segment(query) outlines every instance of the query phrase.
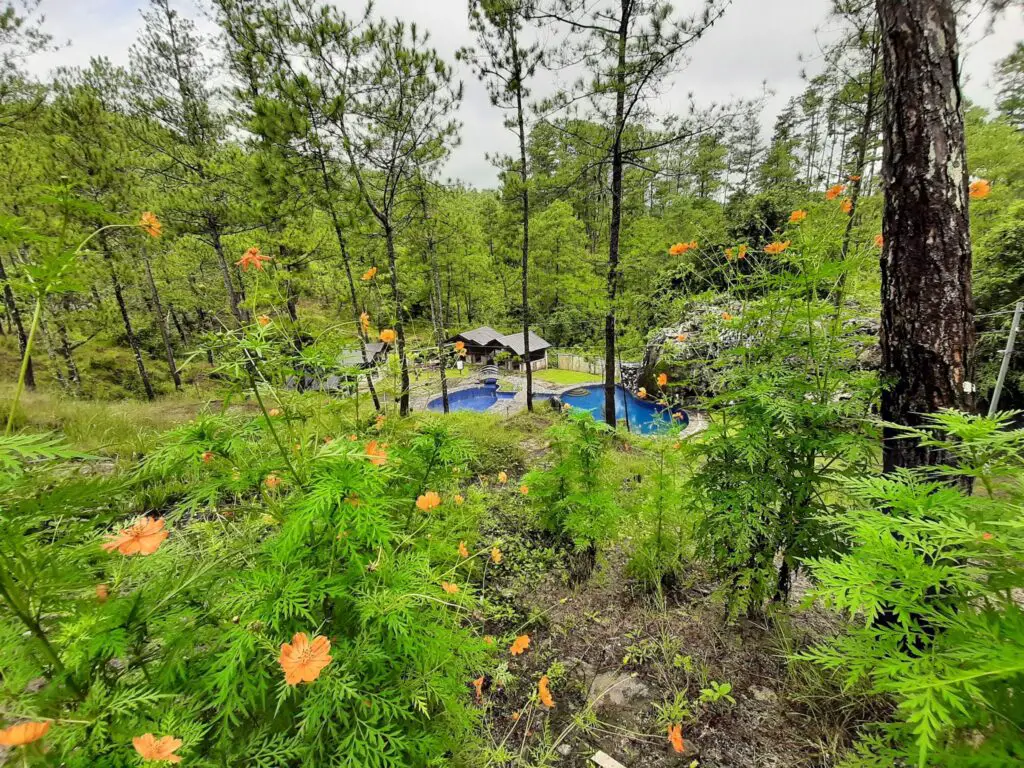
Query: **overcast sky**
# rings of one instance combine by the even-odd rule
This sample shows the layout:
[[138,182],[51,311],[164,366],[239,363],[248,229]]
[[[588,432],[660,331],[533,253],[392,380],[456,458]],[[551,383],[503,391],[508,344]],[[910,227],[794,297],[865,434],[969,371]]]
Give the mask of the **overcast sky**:
[[[774,93],[764,116],[766,135],[784,103],[804,88],[801,72],[818,73],[820,46],[830,38],[827,15],[830,0],[733,0],[723,19],[691,49],[689,61],[681,68],[662,102],[685,111],[688,93],[693,93],[698,105],[760,95],[765,81]],[[140,10],[147,0],[42,0],[42,10],[46,17],[45,27],[57,40],[71,43],[59,51],[36,57],[29,65],[41,77],[57,66],[86,65],[92,56],[105,55],[116,64],[127,64],[128,50],[141,28]],[[479,187],[493,186],[497,174],[484,155],[514,151],[514,137],[502,127],[502,114],[491,106],[483,88],[465,68],[457,71],[467,87],[460,113],[462,143],[454,152],[445,173]],[[992,74],[994,63],[1011,51],[1018,40],[1024,39],[1024,20],[1018,11],[1001,18],[987,36],[988,17],[975,19],[963,47],[966,95],[974,101],[990,107],[993,103]],[[473,43],[466,19],[467,0],[376,0],[376,12],[384,17],[400,16],[427,29],[438,52],[452,63],[457,48]],[[197,16],[193,0],[171,0],[184,15]],[[334,5],[358,13],[365,0],[337,0]],[[541,93],[553,87],[553,77],[541,71],[537,91]],[[699,0],[677,0],[674,5],[682,12],[698,7]]]

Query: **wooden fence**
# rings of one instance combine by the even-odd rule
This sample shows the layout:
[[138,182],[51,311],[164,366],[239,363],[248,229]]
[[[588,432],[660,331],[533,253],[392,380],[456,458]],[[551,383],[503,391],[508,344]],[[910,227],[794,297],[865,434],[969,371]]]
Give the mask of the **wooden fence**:
[[573,353],[553,351],[548,356],[549,367],[592,374],[603,377],[604,373],[604,360],[596,357],[587,357]]

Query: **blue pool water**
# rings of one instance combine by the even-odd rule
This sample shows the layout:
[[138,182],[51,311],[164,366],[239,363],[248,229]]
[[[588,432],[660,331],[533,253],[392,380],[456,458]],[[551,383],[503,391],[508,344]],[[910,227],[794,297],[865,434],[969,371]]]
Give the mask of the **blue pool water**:
[[[624,420],[628,414],[630,429],[635,432],[650,433],[667,428],[672,422],[672,414],[668,409],[646,400],[641,400],[632,394],[625,391],[621,385],[617,385],[615,393],[616,420]],[[587,393],[577,395],[566,393],[561,396],[562,402],[578,408],[590,411],[595,419],[603,420],[604,392],[602,385],[591,385],[583,388]],[[676,423],[684,426],[689,422],[684,413],[683,421],[676,419]]]
[[[485,411],[499,400],[513,399],[516,393],[508,392],[498,392],[498,384],[489,383],[483,386],[458,390],[449,394],[449,404],[450,410],[468,410],[480,412]],[[437,397],[429,402],[427,406],[428,410],[436,412],[443,412],[443,401],[441,397]]]

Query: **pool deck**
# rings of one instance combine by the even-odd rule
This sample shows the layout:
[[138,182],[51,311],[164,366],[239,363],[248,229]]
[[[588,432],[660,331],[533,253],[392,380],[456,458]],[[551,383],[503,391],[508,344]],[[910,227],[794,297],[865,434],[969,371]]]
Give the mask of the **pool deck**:
[[[526,402],[525,377],[502,372],[497,379],[505,392],[510,388],[516,392],[512,399],[499,399],[483,413],[500,415],[507,418],[526,410]],[[581,386],[580,384],[566,385],[558,385],[547,382],[534,380],[534,395],[547,394],[558,396]],[[704,430],[708,424],[703,412],[687,409],[689,424],[679,437],[687,437]],[[435,391],[427,395],[413,398],[411,405],[413,410],[425,411],[429,402],[440,396],[439,392]],[[480,387],[482,382],[474,378],[470,380],[459,380],[457,384],[448,386],[449,394],[466,389]],[[535,407],[549,407],[545,401],[535,401]]]

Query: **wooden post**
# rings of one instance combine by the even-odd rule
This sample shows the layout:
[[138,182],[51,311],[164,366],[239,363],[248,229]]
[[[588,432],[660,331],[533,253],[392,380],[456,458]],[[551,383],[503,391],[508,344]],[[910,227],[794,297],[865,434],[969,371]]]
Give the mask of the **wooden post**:
[[1024,308],[1024,302],[1017,302],[1015,308],[1008,340],[1004,351],[1000,369],[988,412],[988,418],[993,417],[997,410],[1000,396],[1009,367],[1017,332],[1019,328],[1021,315]]

